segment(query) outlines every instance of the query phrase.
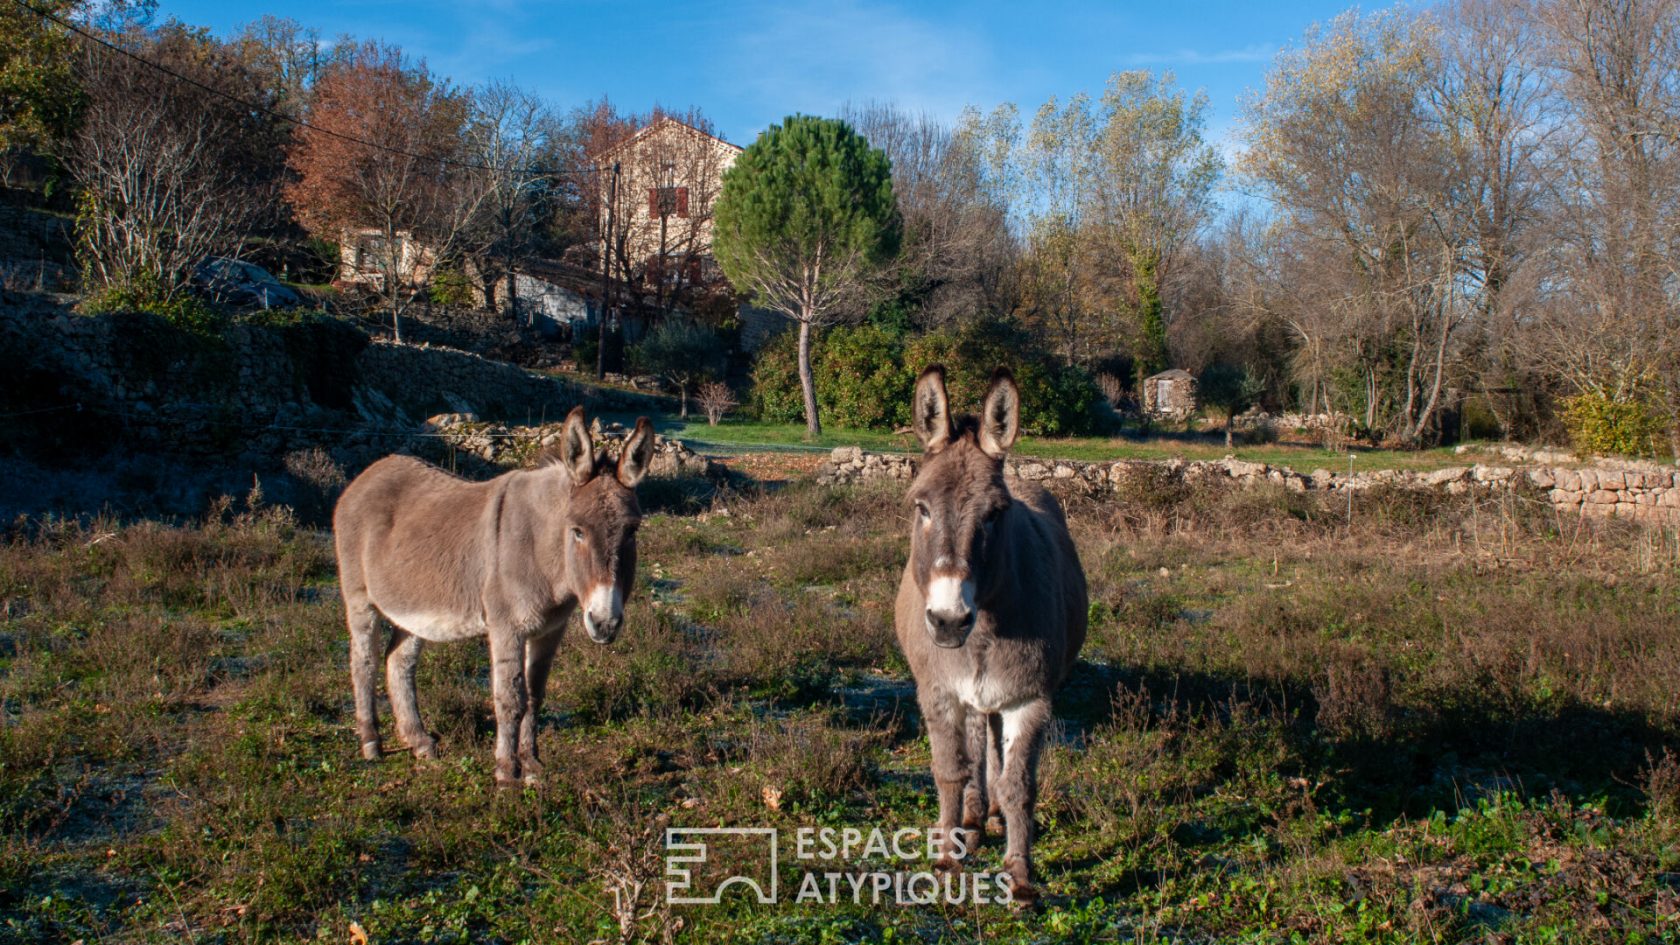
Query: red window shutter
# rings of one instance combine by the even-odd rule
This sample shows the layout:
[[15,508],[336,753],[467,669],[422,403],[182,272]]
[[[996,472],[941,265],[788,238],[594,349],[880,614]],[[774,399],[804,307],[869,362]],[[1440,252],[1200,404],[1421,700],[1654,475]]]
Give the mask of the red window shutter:
[[650,188],[648,191],[648,208],[649,216],[656,218],[660,216],[660,200],[658,188]]
[[689,192],[687,187],[679,187],[674,189],[676,190],[676,215],[683,218],[689,217],[688,200]]

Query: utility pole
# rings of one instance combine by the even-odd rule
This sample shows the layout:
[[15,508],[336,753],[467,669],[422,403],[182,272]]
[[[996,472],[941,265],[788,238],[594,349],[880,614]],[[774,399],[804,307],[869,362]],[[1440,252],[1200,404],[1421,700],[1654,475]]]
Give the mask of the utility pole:
[[597,379],[604,379],[605,369],[605,353],[608,334],[608,322],[610,287],[610,264],[613,244],[616,204],[616,197],[621,167],[620,162],[615,161],[612,168],[606,231],[603,246],[601,308],[597,352]]
[[[514,249],[512,235],[512,223],[513,211],[511,206],[504,204],[503,211],[503,233],[504,267],[507,279],[506,300],[511,319],[516,326],[520,324],[516,285],[516,275],[514,271]],[[533,318],[530,324],[535,324]]]

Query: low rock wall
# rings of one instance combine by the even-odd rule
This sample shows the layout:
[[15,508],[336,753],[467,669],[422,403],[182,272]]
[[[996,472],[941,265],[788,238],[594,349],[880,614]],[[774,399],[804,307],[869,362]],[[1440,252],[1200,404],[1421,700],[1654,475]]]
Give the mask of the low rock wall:
[[[1005,461],[1005,475],[1031,481],[1047,481],[1097,492],[1121,492],[1141,468],[1164,469],[1191,481],[1225,481],[1237,485],[1272,483],[1295,492],[1361,490],[1380,487],[1439,490],[1448,495],[1524,487],[1545,495],[1559,511],[1585,515],[1618,516],[1659,523],[1680,524],[1680,472],[1650,464],[1622,464],[1614,468],[1596,467],[1467,465],[1429,471],[1381,470],[1348,474],[1319,469],[1307,475],[1285,467],[1227,457],[1218,461],[1146,460],[1083,462],[1022,457]],[[820,483],[848,483],[879,480],[910,481],[919,461],[909,455],[870,453],[855,447],[837,447],[816,473]]]
[[361,446],[385,451],[430,416],[452,410],[506,423],[538,423],[561,418],[580,403],[593,411],[654,412],[665,402],[643,393],[587,387],[454,349],[376,342],[356,325],[330,318],[285,325],[233,324],[213,338],[184,331],[155,316],[137,313],[75,314],[66,303],[36,295],[0,303],[0,363],[7,364],[8,382],[0,391],[0,415],[16,418],[0,427],[0,445],[10,438],[39,452],[87,451],[122,444],[189,454],[276,457],[300,448]]
[[[564,428],[564,421],[527,427],[480,422],[474,415],[454,413],[435,416],[425,422],[421,435],[435,438],[446,446],[499,466],[509,467],[527,465],[543,450],[559,444]],[[692,450],[684,442],[655,434],[655,451],[648,468],[648,475],[670,478],[719,475],[722,467]],[[616,460],[631,430],[618,423],[603,424],[597,417],[590,426],[596,446],[611,460]]]

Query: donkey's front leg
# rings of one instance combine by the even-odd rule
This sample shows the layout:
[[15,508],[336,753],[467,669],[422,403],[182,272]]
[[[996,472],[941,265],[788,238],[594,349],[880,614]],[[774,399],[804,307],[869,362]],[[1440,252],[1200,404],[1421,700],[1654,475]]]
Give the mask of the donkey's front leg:
[[562,636],[562,630],[557,628],[545,636],[528,639],[524,646],[524,665],[527,699],[525,711],[519,727],[519,744],[518,755],[526,783],[535,783],[542,771],[537,744],[537,725],[544,698],[551,665]]
[[1049,700],[1036,700],[1002,712],[1002,740],[1003,770],[997,782],[998,802],[1005,819],[1006,841],[1004,868],[1010,878],[1011,896],[1014,904],[1021,907],[1030,906],[1038,900],[1038,893],[1031,883],[1031,862],[1030,849],[1035,828],[1033,813],[1037,792],[1036,771],[1043,739],[1051,717]]
[[969,853],[970,839],[961,830],[960,820],[964,791],[972,772],[967,756],[964,708],[954,700],[933,696],[923,701],[923,713],[931,748],[931,766],[938,797],[939,815],[936,847],[938,852],[933,868],[944,871],[960,869],[960,859]]
[[993,833],[1001,833],[1004,829],[1002,811],[999,801],[1000,793],[998,785],[1003,772],[1002,731],[1002,714],[994,712],[987,714],[987,731],[986,743],[987,763],[986,767],[988,804],[986,828]]
[[519,733],[527,703],[527,692],[524,668],[525,646],[522,637],[510,629],[492,630],[489,636],[493,701],[496,719],[495,778],[499,785],[516,785],[520,782],[519,749]]

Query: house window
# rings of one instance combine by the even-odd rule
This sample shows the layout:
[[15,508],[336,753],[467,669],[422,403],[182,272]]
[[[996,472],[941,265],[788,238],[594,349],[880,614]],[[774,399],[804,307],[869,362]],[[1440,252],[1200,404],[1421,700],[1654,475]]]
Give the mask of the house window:
[[688,187],[667,187],[649,188],[648,195],[650,217],[665,217],[674,216],[685,219],[688,215]]
[[[382,235],[370,235],[363,235],[357,242],[356,251],[356,268],[365,271],[381,270],[389,263],[393,245]],[[400,240],[395,247],[400,249],[401,245]]]

